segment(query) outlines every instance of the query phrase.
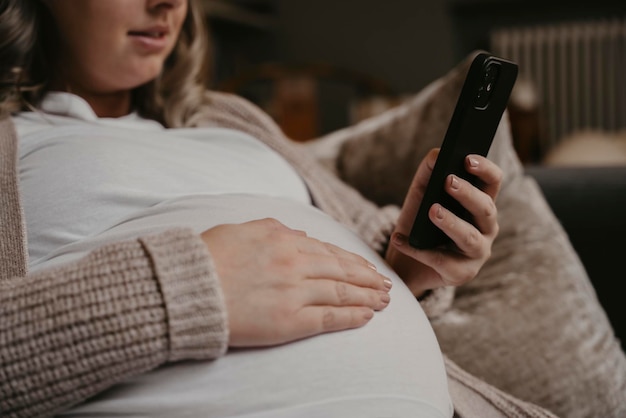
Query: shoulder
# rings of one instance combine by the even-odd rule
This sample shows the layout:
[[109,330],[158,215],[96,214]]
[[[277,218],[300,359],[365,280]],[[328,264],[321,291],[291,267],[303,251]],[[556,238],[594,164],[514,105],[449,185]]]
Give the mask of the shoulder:
[[210,116],[206,113],[217,115],[227,115],[243,117],[248,119],[261,120],[269,118],[269,115],[257,105],[245,98],[236,94],[232,93],[207,90],[205,93],[205,99],[197,114],[199,116]]
[[281,135],[282,132],[271,116],[254,103],[243,97],[232,93],[207,90],[202,104],[187,120],[185,125],[189,127],[204,126],[216,126],[233,128],[249,132],[254,130],[257,135],[261,133],[273,135]]

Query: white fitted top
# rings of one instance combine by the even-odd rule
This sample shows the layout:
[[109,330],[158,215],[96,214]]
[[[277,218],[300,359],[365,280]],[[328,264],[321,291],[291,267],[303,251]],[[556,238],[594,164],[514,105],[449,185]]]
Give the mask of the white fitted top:
[[31,271],[51,259],[53,251],[95,236],[137,215],[139,211],[182,197],[237,194],[267,196],[289,199],[305,204],[311,201],[305,185],[292,167],[278,154],[261,142],[242,132],[220,128],[182,129],[166,129],[154,121],[143,119],[134,114],[118,119],[97,117],[87,103],[80,97],[66,93],[53,93],[48,95],[41,106],[44,113],[26,112],[15,118],[19,142],[20,183],[27,226],[30,265]]

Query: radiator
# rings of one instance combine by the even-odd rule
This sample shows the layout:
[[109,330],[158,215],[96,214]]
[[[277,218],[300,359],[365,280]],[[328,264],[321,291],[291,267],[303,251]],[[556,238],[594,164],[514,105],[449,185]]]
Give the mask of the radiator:
[[530,82],[534,87],[539,103],[543,135],[541,147],[548,148],[575,131],[588,130],[618,131],[626,128],[626,18],[619,19],[564,23],[493,30],[489,36],[490,48],[494,54],[513,60],[519,64],[519,78]]

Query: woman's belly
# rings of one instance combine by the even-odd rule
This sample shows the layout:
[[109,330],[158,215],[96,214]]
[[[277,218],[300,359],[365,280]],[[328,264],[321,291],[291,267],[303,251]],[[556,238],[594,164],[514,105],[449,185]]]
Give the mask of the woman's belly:
[[84,404],[74,408],[61,416],[99,417],[104,416],[133,417],[225,417],[251,418],[316,417],[333,418],[360,417],[452,417],[452,409],[443,361],[435,335],[423,311],[404,284],[382,259],[353,233],[316,208],[289,200],[239,195],[182,198],[166,202],[131,216],[99,235],[59,249],[37,268],[74,259],[107,242],[152,233],[173,226],[189,226],[199,233],[217,224],[238,223],[269,217],[277,219],[289,227],[306,231],[308,235],[334,244],[365,257],[393,281],[390,304],[362,328],[321,335],[285,345],[267,348],[230,350],[225,356],[214,361],[174,363],[129,379]]

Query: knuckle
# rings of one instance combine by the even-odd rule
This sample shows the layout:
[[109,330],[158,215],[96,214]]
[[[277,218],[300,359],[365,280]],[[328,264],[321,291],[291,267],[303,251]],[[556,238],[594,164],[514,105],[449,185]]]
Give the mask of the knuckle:
[[336,316],[333,310],[329,308],[325,308],[324,312],[322,316],[322,327],[324,331],[332,330],[336,328],[337,320]]
[[455,286],[459,286],[469,282],[474,278],[477,272],[472,268],[466,267],[468,266],[464,266],[457,269],[456,270],[450,280],[451,283]]
[[446,259],[445,255],[443,251],[435,251],[433,255],[433,263],[436,270],[446,265]]
[[443,217],[442,221],[447,221],[447,227],[448,227],[450,231],[455,231],[457,227],[457,218],[454,216],[448,216],[446,211],[443,211]]
[[331,244],[317,240],[321,245],[321,247],[323,250],[324,254],[338,256],[339,252],[337,248]]
[[497,216],[497,208],[494,201],[490,199],[488,199],[487,204],[485,207],[484,215],[488,218],[496,218]]
[[356,274],[353,270],[352,265],[348,260],[340,258],[337,258],[336,261],[344,276],[348,279],[355,278]]
[[500,230],[500,225],[496,217],[495,220],[491,226],[490,225],[490,229],[486,235],[486,237],[490,240],[487,242],[492,243],[496,239],[499,234]]
[[346,284],[338,281],[335,286],[336,293],[338,301],[340,305],[346,305],[348,302],[350,298],[348,288]]
[[259,219],[257,222],[270,226],[274,225],[276,220],[273,218],[266,217],[266,218]]
[[267,217],[269,218],[264,218],[259,221],[264,224],[267,228],[275,230],[281,229],[285,226],[275,218],[271,218]]
[[503,175],[504,177],[503,171],[499,166],[495,166],[494,175],[494,177],[495,183],[500,184],[503,180]]
[[478,247],[480,242],[481,235],[479,233],[475,228],[472,228],[465,234],[464,239],[464,244],[466,248],[473,249]]

